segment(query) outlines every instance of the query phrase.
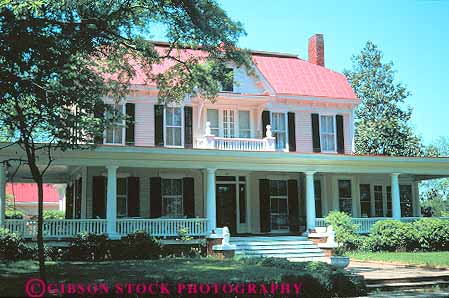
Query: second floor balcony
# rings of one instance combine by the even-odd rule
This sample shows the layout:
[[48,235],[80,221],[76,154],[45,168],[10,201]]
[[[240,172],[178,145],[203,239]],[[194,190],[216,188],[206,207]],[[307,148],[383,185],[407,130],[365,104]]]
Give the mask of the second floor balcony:
[[261,139],[251,138],[242,138],[220,137],[213,135],[211,128],[211,123],[207,121],[206,126],[206,132],[204,136],[197,139],[197,148],[202,149],[234,150],[239,151],[276,151],[276,146],[275,137],[273,137],[270,124],[266,126],[266,137]]

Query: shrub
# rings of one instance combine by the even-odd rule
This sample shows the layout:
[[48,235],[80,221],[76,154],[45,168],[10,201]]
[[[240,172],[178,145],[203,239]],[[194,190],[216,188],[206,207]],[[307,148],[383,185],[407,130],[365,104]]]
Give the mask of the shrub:
[[116,259],[158,259],[161,254],[161,246],[159,241],[153,237],[150,237],[147,233],[143,232],[135,232],[137,233],[132,233],[118,241],[109,241],[108,244],[110,255],[111,258]]
[[65,214],[64,211],[56,210],[44,210],[43,214],[43,218],[46,219],[63,219],[65,218]]
[[32,250],[28,247],[23,239],[18,235],[9,231],[10,230],[0,228],[0,260],[11,260],[30,259],[32,255]]
[[25,213],[23,211],[19,210],[7,209],[5,212],[5,218],[8,219],[23,219],[25,215]]
[[449,222],[440,219],[428,218],[424,218],[412,223],[413,231],[415,233],[414,238],[416,242],[416,246],[421,250],[428,251],[432,251],[449,250]]
[[415,232],[412,224],[408,223],[404,223],[400,221],[394,220],[383,220],[375,223],[370,230],[370,234],[368,238],[366,246],[369,250],[374,251],[392,251],[411,250],[416,249]]
[[68,252],[67,258],[71,260],[93,260],[97,261],[100,260],[104,260],[107,250],[107,237],[104,235],[99,235],[88,233],[81,233],[74,238],[71,242]]
[[325,218],[326,224],[332,226],[336,234],[336,241],[344,246],[348,249],[357,249],[361,247],[363,240],[360,235],[357,234],[358,225],[352,223],[352,218],[347,214],[343,212],[337,211],[331,211]]
[[302,290],[299,297],[352,297],[361,296],[366,294],[366,286],[362,277],[347,272],[342,269],[338,269],[324,262],[291,262],[286,259],[280,258],[248,258],[240,260],[243,264],[254,265],[258,265],[262,267],[267,267],[287,270],[293,272],[283,276],[282,281],[287,283],[302,282]]

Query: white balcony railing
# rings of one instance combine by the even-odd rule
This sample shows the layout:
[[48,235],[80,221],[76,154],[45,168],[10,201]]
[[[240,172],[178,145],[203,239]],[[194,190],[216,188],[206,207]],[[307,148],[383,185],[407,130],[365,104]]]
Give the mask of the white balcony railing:
[[[373,217],[371,218],[352,218],[353,223],[358,225],[358,229],[357,233],[365,234],[369,232],[372,226],[378,221],[382,220],[393,219],[390,217]],[[316,218],[315,222],[315,226],[318,227],[326,227],[325,219],[323,218]],[[400,221],[405,222],[413,222],[417,220],[424,218],[422,217],[404,217],[400,219]],[[437,218],[445,220],[449,220],[449,217],[435,217]]]
[[247,151],[275,151],[275,139],[272,135],[271,126],[267,125],[266,137],[262,139],[246,138],[232,138],[218,137],[211,134],[210,123],[211,122],[207,122],[206,129],[206,134],[201,138],[197,138],[197,147],[201,149],[213,149],[224,150]]
[[[190,218],[188,219],[117,219],[117,232],[123,236],[138,231],[144,231],[153,236],[161,237],[166,236],[178,236],[180,228],[188,228],[187,234],[191,236],[207,236],[207,219],[203,218]],[[106,219],[50,219],[44,220],[43,229],[43,236],[46,238],[71,238],[82,232],[86,232],[93,233],[98,235],[106,233],[107,222]],[[5,221],[5,228],[26,238],[35,238],[37,235],[37,221],[31,220],[17,220],[9,219]]]

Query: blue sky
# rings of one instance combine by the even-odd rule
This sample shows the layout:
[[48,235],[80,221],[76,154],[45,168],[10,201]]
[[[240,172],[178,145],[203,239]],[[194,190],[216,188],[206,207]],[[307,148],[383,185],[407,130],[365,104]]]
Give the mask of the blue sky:
[[449,86],[449,1],[422,0],[418,1],[330,1],[244,0],[220,0],[221,5],[233,19],[242,21],[248,36],[241,38],[240,46],[252,49],[292,53],[298,54],[302,58],[307,58],[307,39],[315,33],[324,33],[325,47],[325,60],[326,66],[339,72],[351,66],[350,57],[361,50],[367,40],[371,40],[381,48],[387,61],[393,61],[397,72],[397,79],[407,86],[412,93],[407,102],[414,108],[412,124],[427,144],[439,136],[449,136],[449,98],[447,90]]

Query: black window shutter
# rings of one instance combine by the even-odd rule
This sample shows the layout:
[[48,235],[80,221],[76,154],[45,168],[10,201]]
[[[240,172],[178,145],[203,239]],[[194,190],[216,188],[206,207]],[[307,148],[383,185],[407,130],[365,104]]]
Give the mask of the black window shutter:
[[73,218],[77,219],[81,219],[81,208],[82,202],[81,204],[82,196],[82,179],[81,177],[75,181],[76,188],[76,192],[74,196],[75,213],[73,217]]
[[263,111],[262,114],[262,127],[263,137],[266,137],[266,126],[269,125],[270,125],[270,112],[268,111]]
[[297,180],[288,180],[288,208],[289,216],[288,214],[289,222],[290,232],[299,232],[299,214],[298,193],[298,187]]
[[156,218],[161,217],[162,211],[162,198],[161,187],[162,179],[159,177],[151,177],[150,180],[150,217],[152,218]]
[[190,177],[187,177],[183,178],[183,201],[184,215],[188,217],[188,218],[192,218],[195,217],[195,209],[194,204],[195,206],[194,195],[194,178]]
[[106,216],[106,177],[102,176],[94,176],[93,179],[93,217],[95,218],[99,217],[100,218],[105,218]]
[[315,153],[321,152],[320,137],[319,117],[319,114],[311,114],[312,128],[312,138],[313,148],[313,152],[317,152]]
[[126,114],[127,118],[126,125],[126,145],[134,145],[135,143],[135,104],[133,103],[126,103]]
[[291,112],[288,112],[288,135],[289,151],[291,152],[295,152],[296,150],[296,134],[295,130],[296,128],[295,117],[295,113]]
[[129,177],[127,178],[128,182],[128,217],[136,217],[140,216],[140,197],[139,199],[140,188],[139,177]]
[[66,195],[65,193],[66,199],[65,197],[66,201],[65,218],[68,219],[72,219],[73,217],[73,186],[69,185],[67,185],[66,190]]
[[192,148],[193,146],[193,112],[192,107],[188,106],[185,106],[184,109],[184,147],[187,148]]
[[260,212],[260,230],[262,233],[271,231],[270,230],[271,221],[270,218],[270,184],[268,179],[260,179],[259,182],[259,190],[260,208],[259,206]]
[[154,114],[155,120],[154,124],[155,142],[155,146],[164,146],[164,106],[162,105],[154,105]]
[[[97,102],[94,107],[94,117],[97,118],[103,119],[104,117],[105,106],[104,103]],[[99,135],[94,136],[94,143],[97,144],[103,144],[103,134]]]
[[344,154],[345,152],[345,150],[344,145],[345,147],[344,140],[344,131],[343,116],[341,115],[336,115],[336,119],[337,145],[337,152],[340,154]]

